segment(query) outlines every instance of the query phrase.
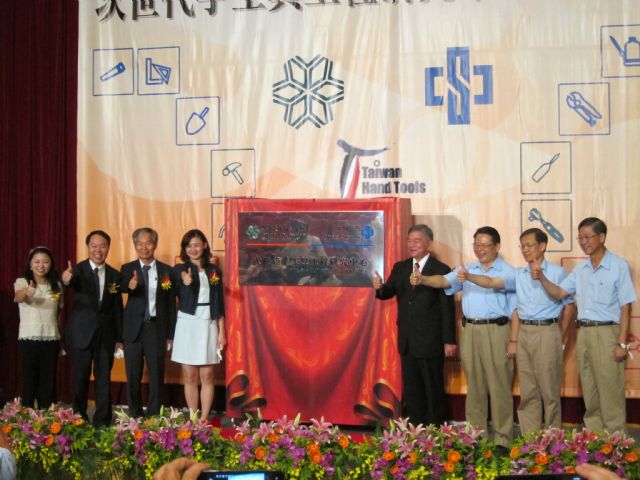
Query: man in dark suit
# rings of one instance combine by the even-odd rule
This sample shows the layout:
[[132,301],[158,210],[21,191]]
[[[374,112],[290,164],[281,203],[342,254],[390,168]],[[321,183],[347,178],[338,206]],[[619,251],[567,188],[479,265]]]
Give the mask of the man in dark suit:
[[164,386],[165,353],[172,347],[176,317],[175,300],[170,279],[170,266],[155,259],[154,255],[158,240],[158,232],[145,226],[134,231],[132,237],[138,259],[121,266],[122,280],[121,289],[128,297],[123,316],[123,331],[129,415],[138,417],[143,415],[141,396],[141,383],[145,358],[147,366],[149,385],[149,394],[147,416],[159,415]]
[[454,304],[451,297],[444,294],[443,290],[418,285],[420,275],[446,274],[452,271],[449,267],[431,256],[430,251],[433,241],[433,231],[422,223],[409,228],[407,243],[410,258],[396,263],[387,281],[383,283],[377,272],[373,282],[377,299],[388,299],[397,296],[398,314],[398,349],[401,356],[404,414],[415,424],[430,424],[439,425],[447,419],[446,397],[444,387],[444,358],[456,356]]
[[65,340],[71,351],[74,370],[74,382],[73,409],[87,420],[87,404],[89,383],[93,365],[96,407],[93,422],[96,427],[110,425],[112,415],[112,408],[110,394],[110,374],[114,359],[114,351],[122,348],[122,300],[119,288],[121,281],[120,273],[106,263],[110,245],[110,237],[106,232],[98,230],[90,233],[86,238],[89,258],[79,263],[74,268],[68,261],[68,267],[62,274],[62,282],[73,289],[74,295],[73,309],[65,333]]

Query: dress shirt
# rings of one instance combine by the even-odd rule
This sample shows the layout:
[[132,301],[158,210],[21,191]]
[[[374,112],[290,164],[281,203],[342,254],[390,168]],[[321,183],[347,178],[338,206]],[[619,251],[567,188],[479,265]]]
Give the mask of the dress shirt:
[[417,262],[414,258],[413,265],[414,263],[413,269],[415,269],[415,264],[418,263],[419,265],[419,269],[421,272],[424,268],[428,260],[429,256],[429,254],[427,254],[427,255],[418,261]]
[[5,448],[0,447],[0,479],[5,480],[15,480],[17,475],[17,467],[15,458],[9,450]]
[[[545,320],[559,317],[564,305],[569,303],[573,303],[573,299],[570,295],[563,300],[557,301],[549,296],[539,280],[535,280],[531,278],[531,272],[530,267],[527,263],[526,267],[516,269],[515,283],[510,282],[505,282],[505,288],[512,290],[515,288],[516,293],[518,314],[521,319],[534,320]],[[559,284],[567,275],[563,268],[557,265],[550,263],[545,259],[542,263],[541,267],[545,277],[555,284]]]
[[[156,316],[156,293],[158,280],[158,276],[156,264],[156,260],[154,258],[150,264],[149,263],[150,268],[148,272],[149,279],[147,303],[149,308],[149,314],[152,318]],[[145,265],[140,259],[140,267],[142,270]]]
[[621,309],[624,305],[634,302],[637,298],[631,279],[629,266],[624,259],[606,250],[603,258],[598,267],[594,269],[590,257],[576,266],[574,270],[558,285],[570,294],[575,294],[578,308],[578,319],[584,320],[620,322]]
[[99,285],[100,293],[99,301],[101,302],[104,294],[105,278],[105,265],[104,263],[100,265],[99,266],[95,264],[90,260],[89,261],[91,267],[92,273],[95,272],[95,269],[98,268]]
[[[515,307],[515,294],[504,289],[489,289],[481,287],[469,281],[461,282],[457,281],[457,272],[453,271],[443,277],[450,283],[450,287],[444,290],[445,294],[452,295],[462,290],[462,307],[463,315],[468,318],[487,318],[510,317]],[[485,275],[491,277],[500,277],[506,285],[514,281],[515,269],[498,257],[486,271],[478,261],[465,265],[470,274]]]
[[210,285],[207,276],[206,272],[198,272],[200,285],[199,289],[198,298],[198,304],[208,305],[210,301]]

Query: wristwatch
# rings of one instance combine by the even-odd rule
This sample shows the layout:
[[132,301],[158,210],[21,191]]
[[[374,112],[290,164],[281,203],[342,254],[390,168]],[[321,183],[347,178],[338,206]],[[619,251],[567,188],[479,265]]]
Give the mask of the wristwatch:
[[619,343],[616,345],[623,349],[628,351],[630,347],[630,344],[626,343]]

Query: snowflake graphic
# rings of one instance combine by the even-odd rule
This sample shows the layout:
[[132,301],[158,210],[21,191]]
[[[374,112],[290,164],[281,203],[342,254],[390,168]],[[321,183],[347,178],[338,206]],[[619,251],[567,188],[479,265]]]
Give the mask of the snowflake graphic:
[[307,120],[318,128],[333,120],[331,105],[344,99],[344,81],[332,78],[333,61],[317,54],[308,64],[299,55],[289,59],[284,66],[285,79],[273,84],[273,102],[285,106],[284,120],[291,126],[299,129]]

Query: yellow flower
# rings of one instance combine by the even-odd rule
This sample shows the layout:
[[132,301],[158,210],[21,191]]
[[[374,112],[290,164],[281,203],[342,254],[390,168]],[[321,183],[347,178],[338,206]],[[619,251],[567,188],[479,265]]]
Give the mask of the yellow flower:
[[161,286],[163,290],[167,290],[171,289],[172,285],[169,275],[166,274],[162,277],[161,282]]

